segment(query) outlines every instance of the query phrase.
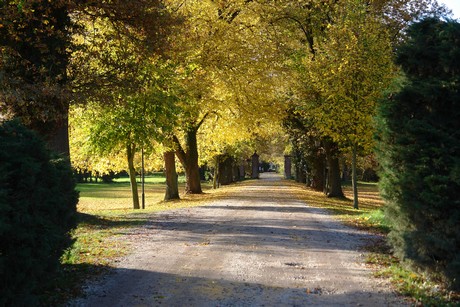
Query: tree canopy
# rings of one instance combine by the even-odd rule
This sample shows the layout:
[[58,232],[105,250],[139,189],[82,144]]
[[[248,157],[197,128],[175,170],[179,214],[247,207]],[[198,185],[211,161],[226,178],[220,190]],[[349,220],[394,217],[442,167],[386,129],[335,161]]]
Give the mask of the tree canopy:
[[[430,0],[416,1],[377,0],[369,2],[355,0],[303,1],[282,0],[276,3],[264,0],[152,1],[55,1],[51,7],[38,0],[25,4],[18,0],[3,5],[7,22],[0,30],[10,39],[2,42],[4,67],[12,71],[26,67],[15,60],[19,54],[14,39],[30,44],[31,54],[41,54],[37,65],[45,67],[51,62],[60,63],[60,74],[48,69],[26,69],[18,75],[22,78],[33,71],[43,73],[43,80],[52,80],[61,90],[58,95],[64,109],[45,103],[65,120],[70,102],[88,106],[75,108],[71,114],[98,113],[84,122],[73,120],[72,133],[82,142],[92,135],[106,156],[113,160],[119,151],[113,138],[118,133],[136,145],[133,154],[157,141],[164,150],[174,150],[187,174],[187,192],[201,193],[198,171],[199,164],[210,162],[220,154],[249,155],[269,134],[281,139],[277,130],[284,120],[293,120],[296,132],[300,126],[311,141],[298,142],[324,151],[329,172],[325,184],[335,182],[336,191],[326,189],[330,195],[342,195],[340,188],[338,158],[350,149],[355,153],[371,152],[373,127],[372,120],[376,101],[395,74],[392,58],[393,48],[406,38],[403,30],[413,20],[429,12],[442,13],[443,9]],[[18,82],[9,74],[4,80],[2,113],[20,113],[18,107],[28,112],[40,104],[6,103],[19,92],[14,90]],[[96,160],[81,149],[74,153],[75,165],[84,165]],[[301,173],[312,169],[309,157],[299,158],[299,164],[305,163]],[[38,92],[49,92],[42,83],[33,82]],[[53,40],[61,46],[47,53]],[[292,134],[291,140],[303,138]],[[42,113],[51,118],[52,111]]]

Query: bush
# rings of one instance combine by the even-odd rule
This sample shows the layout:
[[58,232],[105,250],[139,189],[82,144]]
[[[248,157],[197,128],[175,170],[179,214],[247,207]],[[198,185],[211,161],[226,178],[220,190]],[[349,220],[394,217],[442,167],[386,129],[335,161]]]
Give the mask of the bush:
[[61,158],[53,158],[41,140],[32,132],[23,127],[16,121],[4,122],[0,127],[0,277],[0,306],[27,305],[37,305],[40,292],[45,284],[52,280],[53,274],[59,265],[59,260],[64,250],[71,246],[72,240],[69,233],[76,225],[76,205],[78,201],[78,194],[75,190],[75,184],[69,162]]
[[441,272],[453,289],[460,289],[460,102],[460,24],[456,22],[447,22],[435,19],[427,19],[411,26],[409,30],[409,41],[399,48],[398,59],[407,77],[400,92],[395,94],[380,105],[378,115],[378,158],[382,167],[380,187],[387,206],[386,213],[392,224],[390,235],[390,240],[397,255],[418,267],[433,272]]

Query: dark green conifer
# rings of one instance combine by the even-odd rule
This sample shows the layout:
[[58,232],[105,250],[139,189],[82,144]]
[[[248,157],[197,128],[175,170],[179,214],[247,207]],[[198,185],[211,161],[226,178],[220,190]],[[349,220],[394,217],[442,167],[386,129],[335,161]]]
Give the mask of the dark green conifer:
[[60,263],[60,258],[65,249],[69,248],[73,242],[69,231],[76,227],[76,205],[79,200],[68,159],[53,158],[43,142],[36,134],[20,125],[16,121],[0,123],[0,278],[0,306],[35,306],[39,304],[39,297],[47,283],[53,280],[54,274]]
[[390,239],[396,254],[410,263],[433,272],[441,272],[447,279],[453,288],[460,289],[460,108],[460,24],[453,21],[443,21],[432,17],[410,26],[408,41],[398,49],[397,60],[405,74],[405,80],[400,91],[381,103],[378,112],[378,155],[381,166],[381,192],[387,204],[387,215],[393,224]]

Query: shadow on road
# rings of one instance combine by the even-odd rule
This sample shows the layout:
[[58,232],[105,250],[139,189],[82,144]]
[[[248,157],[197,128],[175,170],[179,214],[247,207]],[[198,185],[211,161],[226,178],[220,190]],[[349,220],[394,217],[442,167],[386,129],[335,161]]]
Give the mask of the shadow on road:
[[[82,299],[71,302],[68,306],[118,306],[363,306],[363,302],[368,306],[374,306],[382,301],[381,293],[362,291],[340,293],[337,289],[315,286],[310,288],[300,287],[296,288],[272,287],[257,283],[189,276],[140,270],[119,268],[114,270],[109,283],[118,283],[118,293],[108,293],[93,285],[86,294],[91,296],[90,302]],[[124,276],[118,281],[117,276]]]
[[[221,248],[244,249],[248,246],[256,245],[265,247],[276,246],[283,246],[294,249],[315,249],[338,250],[355,250],[361,241],[369,240],[369,235],[343,226],[334,221],[320,223],[314,220],[303,220],[301,216],[290,220],[288,227],[282,215],[276,219],[262,219],[255,216],[250,219],[244,219],[222,220],[217,218],[213,219],[208,218],[190,218],[186,220],[176,220],[150,221],[149,226],[160,231],[170,231],[171,236],[176,240],[182,240],[184,244],[202,244],[205,235],[212,235],[209,244],[222,246]],[[304,212],[300,209],[287,212]],[[269,207],[262,210],[269,211],[274,211]],[[213,210],[213,206],[202,210]],[[241,208],[231,208],[228,210],[238,210]],[[253,210],[246,207],[241,210]],[[261,247],[260,252],[265,251]],[[155,240],[154,235],[151,240]]]

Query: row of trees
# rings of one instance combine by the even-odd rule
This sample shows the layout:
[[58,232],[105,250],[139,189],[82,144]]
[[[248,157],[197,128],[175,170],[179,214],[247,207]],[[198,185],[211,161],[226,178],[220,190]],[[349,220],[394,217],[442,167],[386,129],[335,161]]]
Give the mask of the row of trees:
[[[412,11],[420,22],[407,27],[407,20],[396,18],[398,7],[390,1],[371,2],[352,1],[334,11],[330,11],[325,15],[318,14],[321,26],[315,31],[305,31],[307,44],[304,52],[296,55],[292,62],[298,73],[299,85],[289,97],[293,99],[285,124],[292,143],[300,181],[307,180],[303,174],[307,171],[311,177],[311,185],[331,196],[342,196],[337,158],[352,154],[354,207],[358,208],[356,181],[356,154],[374,153],[376,146],[381,178],[380,187],[386,203],[386,216],[392,226],[389,238],[396,255],[407,264],[441,278],[453,289],[459,289],[459,208],[457,192],[459,188],[458,173],[459,74],[458,69],[459,23],[440,19],[444,15],[443,8],[435,5],[428,11]],[[323,172],[327,164],[328,173]]]
[[[372,153],[378,144],[382,195],[386,202],[386,215],[392,226],[389,238],[396,255],[408,264],[441,277],[454,289],[459,289],[459,208],[456,193],[458,189],[458,111],[459,75],[457,63],[460,37],[459,22],[439,20],[442,9],[435,6],[432,12],[421,16],[421,21],[412,25],[400,36],[391,36],[392,31],[385,17],[392,16],[383,6],[374,6],[358,1],[351,1],[349,9],[343,6],[323,19],[324,25],[306,49],[293,62],[299,72],[300,86],[292,94],[293,100],[299,99],[290,109],[285,125],[290,135],[301,181],[303,172],[307,171],[311,174],[313,187],[323,190],[330,196],[341,196],[337,157],[350,152],[353,171],[354,208],[358,208],[356,184],[356,153]],[[327,163],[328,173],[323,173]]]
[[[445,13],[434,0],[310,0],[306,1],[236,0],[182,0],[84,1],[80,0],[28,1],[15,0],[1,3],[2,23],[0,27],[1,61],[0,82],[1,86],[0,111],[3,117],[17,117],[46,137],[51,148],[71,156],[75,167],[102,171],[115,170],[122,162],[131,176],[134,208],[139,208],[135,176],[139,152],[149,157],[159,153],[164,158],[168,185],[166,198],[178,198],[175,156],[186,172],[187,193],[202,193],[198,165],[205,162],[218,164],[218,158],[224,154],[240,158],[253,152],[260,141],[278,133],[277,128],[282,122],[290,140],[298,171],[297,178],[310,184],[332,197],[342,197],[339,160],[345,153],[351,157],[354,207],[359,208],[356,184],[356,156],[373,152],[375,127],[373,121],[378,102],[389,88],[400,85],[403,74],[394,63],[394,53],[410,36],[404,31],[411,22],[424,16]],[[71,121],[71,139],[69,151],[68,125],[69,113]]]
[[[264,138],[282,120],[287,128],[298,122],[302,138],[289,131],[297,154],[313,151],[297,148],[306,134],[318,148],[324,149],[328,171],[328,196],[341,196],[338,160],[339,150],[356,153],[368,150],[372,131],[369,127],[376,98],[394,75],[392,64],[390,38],[396,41],[410,14],[417,14],[431,1],[377,1],[370,3],[354,0],[308,1],[304,3],[286,0],[275,3],[268,1],[147,1],[143,0],[99,2],[61,0],[52,3],[37,0],[29,2],[13,1],[2,4],[6,22],[0,29],[4,38],[2,53],[3,62],[1,112],[6,116],[16,116],[46,136],[53,149],[69,154],[67,128],[69,109],[72,115],[72,158],[75,168],[105,171],[119,167],[114,162],[124,160],[131,177],[133,193],[137,190],[134,179],[136,155],[143,149],[149,158],[153,150],[175,153],[187,175],[186,192],[201,193],[198,168],[200,156],[209,164],[223,153],[237,153],[242,144],[253,144],[256,139]],[[322,188],[325,182],[323,169],[311,170],[316,188]],[[169,170],[174,168],[172,154],[166,154]],[[244,146],[247,155],[255,150],[254,146]],[[134,208],[139,206],[134,196]],[[311,164],[321,167],[322,162]],[[309,160],[299,156],[299,161]]]
[[[173,21],[162,26],[170,29],[167,46],[159,53],[134,47],[144,41],[133,41],[132,35],[121,34],[111,21],[97,16],[90,21],[80,18],[81,27],[86,29],[81,37],[75,38],[85,52],[75,54],[72,60],[84,74],[77,84],[87,84],[86,80],[101,80],[95,92],[89,98],[92,102],[72,110],[72,158],[75,165],[81,168],[91,168],[103,171],[121,167],[113,164],[120,155],[127,157],[134,194],[136,193],[134,164],[136,152],[143,148],[149,158],[156,151],[164,152],[167,176],[175,178],[174,152],[186,174],[186,192],[191,193],[201,193],[199,164],[205,162],[212,165],[221,154],[248,155],[254,151],[254,147],[248,144],[272,130],[280,116],[272,111],[283,109],[282,101],[275,99],[283,74],[280,68],[272,65],[278,56],[275,42],[268,40],[267,29],[258,18],[258,14],[249,9],[250,1],[235,2],[230,4],[198,1],[172,2],[159,9]],[[178,197],[177,185],[168,177],[168,192],[166,198]],[[114,73],[122,74],[112,79],[106,76]],[[134,196],[134,205],[138,208],[137,196]],[[108,156],[111,164],[105,164]]]
[[373,122],[377,102],[398,77],[398,68],[394,63],[393,51],[399,43],[405,40],[404,30],[410,21],[428,14],[443,15],[445,9],[429,1],[370,1],[332,1],[326,9],[319,5],[307,5],[309,11],[304,15],[306,10],[296,9],[289,19],[302,30],[305,47],[298,50],[291,58],[291,66],[296,72],[296,83],[288,98],[292,101],[284,125],[290,137],[296,164],[297,180],[304,182],[332,197],[343,197],[341,186],[340,161],[348,158],[347,164],[351,164],[354,201],[354,207],[358,209],[357,174],[357,156],[372,154],[374,143],[373,137],[375,130]]

